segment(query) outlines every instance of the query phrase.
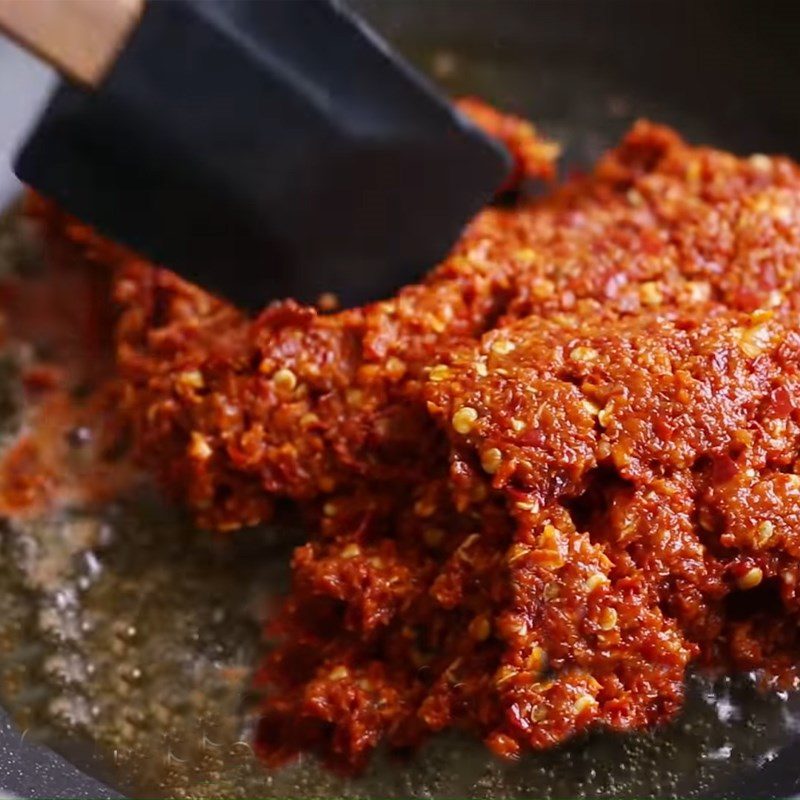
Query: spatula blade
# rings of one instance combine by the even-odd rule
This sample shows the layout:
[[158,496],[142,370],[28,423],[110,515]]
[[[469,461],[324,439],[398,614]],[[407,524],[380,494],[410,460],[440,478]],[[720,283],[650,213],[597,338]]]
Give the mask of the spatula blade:
[[91,92],[63,84],[16,160],[20,178],[105,233],[208,288],[252,308],[286,295],[309,301],[330,290],[347,305],[385,296],[441,259],[468,219],[489,199],[509,168],[505,152],[462,116],[345,8],[325,0],[163,0],[147,4],[142,22],[101,87]]

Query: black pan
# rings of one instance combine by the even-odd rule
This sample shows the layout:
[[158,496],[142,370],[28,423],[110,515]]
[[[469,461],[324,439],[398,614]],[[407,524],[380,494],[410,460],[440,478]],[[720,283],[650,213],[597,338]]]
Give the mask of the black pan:
[[[454,93],[472,93],[532,118],[544,132],[565,144],[565,169],[588,165],[638,117],[643,116],[676,126],[688,139],[741,152],[783,152],[800,158],[800,6],[788,3],[683,2],[574,0],[359,0],[353,4],[400,49]],[[268,775],[247,761],[247,713],[236,719],[240,739],[225,744],[226,722],[218,723],[200,749],[227,748],[209,767],[191,768],[191,753],[173,747],[157,725],[150,731],[153,749],[169,766],[158,779],[148,776],[146,762],[113,757],[114,746],[89,723],[84,728],[47,715],[48,692],[66,691],[45,674],[30,683],[24,704],[8,701],[16,715],[36,724],[30,729],[90,772],[130,794],[202,796],[240,795],[359,797],[379,796],[594,797],[789,797],[800,793],[800,699],[790,695],[761,696],[746,675],[735,680],[692,678],[687,714],[665,730],[626,738],[597,734],[553,753],[529,758],[507,770],[491,762],[479,746],[453,738],[435,743],[413,762],[401,763],[379,759],[364,780],[342,783],[303,761],[283,776]],[[105,523],[125,534],[96,551],[104,569],[94,607],[119,620],[150,620],[150,627],[128,645],[126,653],[153,660],[153,627],[182,631],[176,617],[191,611],[196,628],[222,612],[231,615],[197,651],[217,647],[219,663],[244,667],[255,659],[258,633],[243,610],[264,585],[275,586],[285,574],[286,544],[271,531],[236,537],[221,551],[153,501],[137,501],[110,511]],[[106,790],[75,772],[49,750],[19,742],[19,733],[0,728],[0,785],[27,796],[100,796]],[[72,553],[64,574],[67,585],[84,569],[88,551]],[[234,700],[221,693],[218,706],[238,715],[247,697]],[[25,665],[52,656],[46,645],[35,656],[13,653]],[[222,691],[187,673],[187,680],[211,695]],[[136,609],[111,590],[137,591]],[[18,546],[6,530],[4,551],[7,561]],[[156,518],[160,533],[155,548],[141,530],[151,531]],[[42,543],[41,531],[26,530],[23,537]],[[145,717],[152,697],[144,694]],[[240,689],[248,684],[244,669]]]

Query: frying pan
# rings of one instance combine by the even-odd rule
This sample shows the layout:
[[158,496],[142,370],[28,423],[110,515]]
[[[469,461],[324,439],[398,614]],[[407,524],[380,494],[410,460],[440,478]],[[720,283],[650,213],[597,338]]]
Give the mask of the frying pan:
[[[454,93],[473,93],[530,118],[565,147],[565,170],[588,166],[639,115],[676,126],[690,141],[708,143],[738,152],[782,152],[800,158],[800,7],[781,2],[603,2],[599,0],[358,0],[353,4],[397,47]],[[759,695],[746,675],[737,680],[692,678],[687,713],[668,729],[627,738],[599,734],[508,769],[492,764],[477,744],[453,739],[439,740],[413,761],[400,764],[380,759],[364,779],[344,783],[320,772],[307,760],[289,770],[287,779],[250,771],[246,790],[253,794],[335,796],[626,796],[789,797],[800,793],[800,703],[794,695]],[[171,617],[147,617],[147,599],[137,600],[138,618],[151,620],[150,629],[172,625],[182,603],[200,615],[209,596],[209,621],[221,610],[234,617],[211,631],[219,662],[245,664],[256,657],[257,635],[240,610],[253,602],[255,587],[280,587],[291,536],[288,532],[254,531],[221,547],[149,498],[110,515],[130,536],[104,554],[108,585],[122,588],[100,598],[99,604],[123,618],[130,604],[114,598],[132,584],[142,598],[160,593]],[[0,720],[0,787],[25,796],[113,796],[112,791],[86,775],[85,771],[131,794],[142,790],[132,765],[112,766],[58,725],[50,725],[45,746],[20,741],[19,731]],[[148,794],[222,795],[237,787],[220,782],[225,759],[202,774],[183,768],[181,784],[149,784]],[[167,545],[147,549],[153,525],[170,532]],[[131,643],[127,652],[145,652],[150,640]],[[167,761],[186,762],[191,755],[168,751]],[[84,771],[73,770],[51,746],[82,766]],[[161,729],[149,734],[164,749]],[[16,542],[35,535],[30,531],[16,532]],[[220,744],[211,733],[205,749]],[[236,744],[245,751],[247,730]],[[222,708],[239,707],[222,698]]]

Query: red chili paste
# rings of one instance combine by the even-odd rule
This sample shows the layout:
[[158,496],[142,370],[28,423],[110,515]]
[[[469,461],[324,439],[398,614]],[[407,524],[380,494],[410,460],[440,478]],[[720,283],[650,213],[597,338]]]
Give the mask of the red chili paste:
[[[276,500],[297,500],[310,512],[312,534],[293,556],[293,589],[269,630],[278,640],[258,675],[266,693],[257,747],[271,765],[304,751],[318,752],[336,769],[359,769],[379,742],[404,749],[447,727],[472,731],[503,757],[556,744],[593,725],[628,731],[667,721],[681,706],[686,665],[760,672],[780,687],[796,683],[800,661],[798,579],[800,541],[800,168],[786,158],[749,157],[689,146],[668,129],[642,121],[586,176],[572,179],[543,198],[479,213],[446,260],[423,281],[382,302],[329,315],[290,301],[273,304],[254,320],[175,276],[101,240],[48,206],[38,208],[52,241],[77,240],[93,259],[118,267],[117,357],[137,452],[167,490],[208,527],[227,530],[268,520]],[[518,174],[549,175],[555,150],[522,123],[475,106],[467,109],[517,149]]]

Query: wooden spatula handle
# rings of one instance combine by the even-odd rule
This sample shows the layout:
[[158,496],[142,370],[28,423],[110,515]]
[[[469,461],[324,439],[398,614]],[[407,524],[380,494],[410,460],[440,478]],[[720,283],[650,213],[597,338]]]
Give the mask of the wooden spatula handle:
[[53,66],[70,79],[84,85],[97,86],[134,29],[143,10],[144,0],[0,0],[0,29],[23,46]]

